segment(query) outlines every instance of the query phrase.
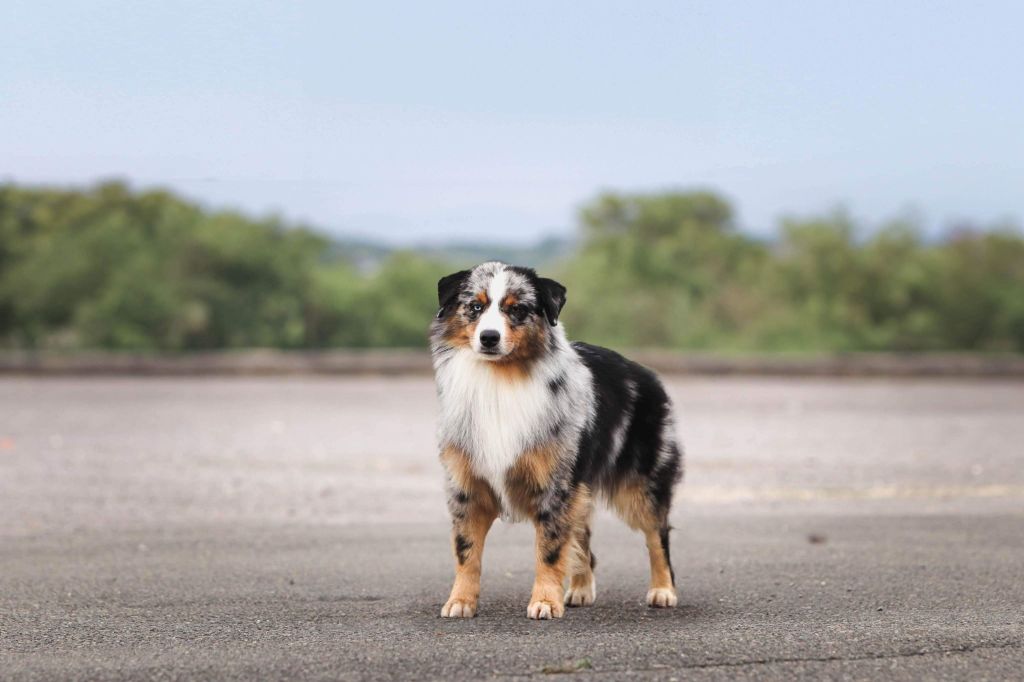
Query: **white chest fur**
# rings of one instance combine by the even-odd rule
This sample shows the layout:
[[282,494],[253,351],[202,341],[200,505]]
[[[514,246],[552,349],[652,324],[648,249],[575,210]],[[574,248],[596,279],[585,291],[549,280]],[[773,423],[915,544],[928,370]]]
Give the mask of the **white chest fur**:
[[457,353],[437,370],[440,407],[439,438],[442,444],[452,444],[469,454],[475,474],[489,483],[497,495],[505,501],[505,475],[519,456],[544,439],[561,416],[548,383],[550,374],[541,368],[528,377],[512,382],[495,371],[469,351]]

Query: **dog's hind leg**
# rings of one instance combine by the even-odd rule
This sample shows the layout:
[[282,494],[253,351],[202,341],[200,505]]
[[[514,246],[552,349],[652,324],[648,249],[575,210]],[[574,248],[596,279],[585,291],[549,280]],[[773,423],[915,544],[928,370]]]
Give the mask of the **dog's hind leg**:
[[669,537],[670,527],[666,521],[655,527],[645,528],[644,532],[650,560],[651,574],[651,581],[649,590],[646,596],[647,605],[653,607],[673,607],[677,605],[674,572],[671,565],[669,546]]
[[668,517],[670,498],[663,498],[644,481],[640,480],[621,486],[611,498],[612,506],[628,525],[644,534],[650,562],[650,587],[646,596],[646,603],[653,607],[673,607],[677,605],[677,597],[675,588],[674,573],[670,562]]
[[565,595],[565,604],[571,607],[592,605],[596,598],[596,584],[594,574],[594,570],[596,566],[596,558],[592,551],[590,544],[591,536],[590,519],[591,515],[589,509],[583,518],[575,526],[569,550],[569,588]]

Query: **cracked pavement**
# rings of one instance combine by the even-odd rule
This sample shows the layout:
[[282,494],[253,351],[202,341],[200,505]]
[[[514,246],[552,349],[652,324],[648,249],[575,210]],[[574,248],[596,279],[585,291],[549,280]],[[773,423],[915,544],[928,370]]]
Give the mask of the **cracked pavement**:
[[594,530],[598,592],[596,606],[569,610],[561,621],[533,622],[524,617],[532,575],[532,530],[498,523],[488,539],[479,617],[464,622],[437,616],[449,588],[451,562],[440,477],[432,446],[433,388],[428,378],[300,378],[296,379],[1,379],[0,394],[0,677],[7,679],[455,679],[551,677],[614,679],[1016,679],[1024,667],[1024,386],[1012,382],[708,378],[669,380],[688,453],[688,473],[674,517],[673,556],[680,587],[679,609],[646,609],[646,558],[641,538],[608,514],[599,516]]

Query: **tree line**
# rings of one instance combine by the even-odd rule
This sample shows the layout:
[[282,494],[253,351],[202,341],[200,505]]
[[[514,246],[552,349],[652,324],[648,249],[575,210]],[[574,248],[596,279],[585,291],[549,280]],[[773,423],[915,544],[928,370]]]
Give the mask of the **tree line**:
[[[581,209],[577,247],[545,272],[566,284],[570,298],[563,315],[571,337],[621,348],[653,347],[734,351],[906,351],[923,350],[1024,351],[1024,238],[1014,226],[962,227],[930,239],[915,221],[903,218],[868,232],[842,212],[806,219],[783,220],[773,239],[758,239],[737,229],[731,205],[711,192],[664,192],[648,194],[603,193]],[[397,250],[369,269],[321,232],[275,218],[256,219],[234,212],[209,210],[166,191],[136,191],[116,181],[84,190],[0,186],[0,348],[92,348],[178,351],[229,348],[423,347],[427,325],[436,308],[435,280],[470,263],[439,255]]]

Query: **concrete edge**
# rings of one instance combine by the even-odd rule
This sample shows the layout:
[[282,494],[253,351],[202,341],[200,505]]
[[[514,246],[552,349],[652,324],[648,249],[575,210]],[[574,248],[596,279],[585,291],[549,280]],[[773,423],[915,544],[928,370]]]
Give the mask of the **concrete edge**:
[[[291,351],[258,349],[177,354],[94,352],[44,352],[0,351],[0,375],[143,375],[162,376],[233,375],[248,376],[271,375],[428,375],[431,371],[429,354],[424,350],[357,350]],[[978,377],[1024,379],[1024,356],[1008,354],[989,355],[948,353],[899,354],[881,353],[863,353],[820,355],[732,355],[662,351],[634,351],[625,354],[659,372],[672,375],[749,375],[784,376]]]

